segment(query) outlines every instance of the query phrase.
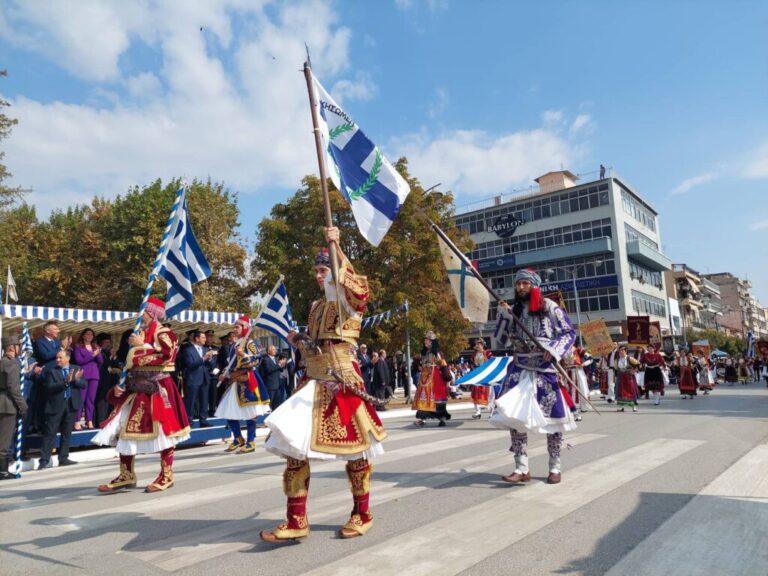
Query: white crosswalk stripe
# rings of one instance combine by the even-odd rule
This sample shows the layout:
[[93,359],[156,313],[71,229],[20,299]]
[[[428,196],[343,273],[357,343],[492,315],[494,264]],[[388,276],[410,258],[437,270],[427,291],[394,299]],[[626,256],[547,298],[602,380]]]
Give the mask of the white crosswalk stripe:
[[[639,576],[709,576],[715,574],[733,574],[737,568],[740,574],[768,574],[768,554],[765,543],[768,532],[768,477],[765,472],[768,459],[768,445],[760,445],[749,452],[711,483],[610,570],[607,576],[622,576],[628,574]],[[685,535],[685,546],[680,543],[681,535]]]
[[[181,573],[215,559],[254,547],[259,529],[270,528],[284,519],[284,499],[280,493],[283,460],[263,451],[247,456],[222,454],[223,444],[180,453],[175,466],[176,480],[186,489],[148,497],[135,491],[106,497],[94,493],[94,478],[113,473],[116,461],[74,469],[54,470],[48,477],[34,477],[25,485],[3,486],[0,495],[10,497],[0,508],[6,518],[44,524],[48,529],[87,541],[100,535],[133,530],[120,527],[143,521],[158,523],[182,516],[190,518],[189,528],[157,536],[151,546],[128,547],[120,551],[122,557],[158,570]],[[309,575],[320,576],[353,574],[426,576],[458,574],[611,492],[701,446],[703,440],[659,439],[651,445],[644,442],[565,470],[564,482],[556,488],[536,480],[519,489],[489,490],[487,499],[466,507],[454,506],[425,523],[383,538],[367,538],[351,553],[339,558],[337,550]],[[371,506],[380,513],[390,505],[478,474],[477,489],[488,490],[487,472],[498,478],[497,468],[508,472],[512,462],[504,436],[489,428],[459,429],[447,437],[445,431],[405,428],[391,430],[386,454],[376,461]],[[709,550],[706,537],[716,525],[718,510],[724,506],[741,506],[744,510],[745,525],[714,528],[720,535],[733,535],[727,548],[743,553],[749,545],[758,549],[761,536],[768,532],[768,516],[754,513],[754,506],[768,504],[768,483],[758,464],[768,460],[768,445],[756,448],[693,499],[611,571],[611,576],[622,574],[706,574],[697,570],[680,571],[682,556],[669,567],[658,557],[673,553],[689,555],[676,548],[674,534],[695,525],[702,533],[701,556]],[[312,525],[341,525],[349,513],[350,497],[342,463],[336,462],[312,463],[312,479],[318,489],[309,496],[309,517]],[[142,480],[150,481],[158,467],[156,455],[139,458],[136,466]],[[574,447],[606,439],[605,434],[577,433],[567,439]],[[546,458],[546,442],[534,435],[529,456]],[[210,513],[215,509],[238,510],[236,502],[248,503],[236,516],[227,518]],[[732,487],[741,478],[756,478],[750,491],[744,492],[743,481],[737,490]],[[432,457],[422,468],[403,464],[407,459]],[[755,553],[755,567],[768,566],[765,554]],[[426,558],[423,551],[439,545],[440,555]],[[505,526],[489,540],[487,526]],[[78,514],[64,513],[77,500]],[[195,511],[208,520],[195,522]],[[66,539],[48,548],[68,545]],[[471,480],[461,486],[472,489]]]
[[[471,508],[446,517],[350,556],[307,573],[306,576],[350,576],[362,573],[372,576],[406,573],[410,576],[444,575],[457,574],[489,556],[509,546],[606,493],[610,490],[658,467],[704,443],[692,440],[665,440],[651,451],[645,446],[634,447],[568,471],[567,481],[554,488],[542,482],[530,485],[523,490],[512,490]],[[431,548],[435,543],[439,543],[440,554],[426,556],[423,551]],[[488,537],[487,527],[504,525],[504,530],[495,531],[493,539]]]

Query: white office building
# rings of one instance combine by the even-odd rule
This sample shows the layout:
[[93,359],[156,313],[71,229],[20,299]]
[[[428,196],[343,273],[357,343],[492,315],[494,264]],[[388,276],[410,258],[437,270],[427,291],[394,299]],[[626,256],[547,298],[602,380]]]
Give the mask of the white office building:
[[[566,170],[548,173],[536,179],[538,191],[489,199],[480,207],[476,204],[459,209],[455,222],[470,234],[476,246],[469,255],[483,275],[503,298],[512,299],[514,295],[514,273],[521,268],[532,268],[542,276],[542,292],[561,291],[573,324],[603,317],[615,339],[621,339],[622,323],[628,315],[645,315],[661,323],[663,335],[669,333],[668,306],[663,274],[672,264],[662,252],[657,211],[614,171],[601,179],[585,182]],[[487,324],[474,327],[470,337],[489,336],[493,329],[497,306],[492,302]],[[577,291],[579,302],[578,311],[576,304]]]

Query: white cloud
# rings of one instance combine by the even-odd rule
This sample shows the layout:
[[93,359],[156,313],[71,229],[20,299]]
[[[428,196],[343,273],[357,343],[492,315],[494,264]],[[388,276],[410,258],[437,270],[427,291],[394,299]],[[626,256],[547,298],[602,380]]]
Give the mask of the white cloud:
[[750,227],[751,231],[756,231],[768,229],[768,219],[753,223]]
[[567,167],[576,165],[587,154],[585,145],[572,142],[551,130],[544,128],[494,136],[482,131],[457,130],[433,138],[426,133],[415,134],[396,140],[392,146],[398,154],[408,156],[411,174],[417,177],[426,185],[441,181],[443,188],[467,195],[487,195],[510,191],[511,189],[533,185],[533,179],[562,165]]
[[564,112],[561,110],[547,110],[542,113],[542,122],[545,128],[551,129],[558,128],[562,123],[565,116]]
[[429,118],[433,119],[442,114],[449,102],[449,96],[447,90],[439,86],[435,91],[434,98],[429,103],[427,113]]
[[378,88],[368,73],[360,71],[356,73],[355,81],[343,79],[335,83],[331,91],[332,96],[342,106],[345,101],[365,101],[370,100],[376,95]]
[[580,133],[587,133],[591,132],[592,126],[592,120],[590,114],[578,114],[571,124],[569,131],[570,131],[571,135],[576,135]]
[[[434,13],[447,10],[450,4],[449,0],[423,0],[423,4],[427,7],[430,12]],[[395,5],[399,10],[406,11],[416,8],[417,2],[413,0],[395,0]]]
[[768,143],[760,148],[752,155],[753,157],[744,170],[744,177],[751,179],[763,179],[768,178]]
[[[87,82],[92,95],[85,103],[39,102],[22,96],[12,100],[12,110],[19,123],[5,145],[7,164],[13,167],[14,182],[34,189],[31,199],[45,215],[47,208],[62,207],[74,199],[84,203],[96,194],[110,197],[126,191],[129,186],[148,183],[158,177],[213,177],[244,193],[279,187],[294,188],[303,176],[316,170],[305,81],[297,71],[305,57],[305,40],[319,64],[314,72],[330,82],[349,68],[349,30],[338,25],[336,15],[326,2],[310,0],[301,3],[277,4],[267,15],[260,4],[247,0],[231,0],[220,3],[174,2],[95,3],[87,2],[68,3],[69,11],[56,2],[39,4],[45,17],[20,2],[3,11],[0,34],[14,29],[14,43],[41,53]],[[155,54],[153,69],[123,73],[120,62],[129,56],[130,42],[144,42]],[[371,78],[358,76],[340,89],[350,98],[367,98],[376,90]],[[71,31],[88,38],[89,50],[84,50]],[[225,64],[217,47],[232,46]],[[233,21],[244,31],[233,39]]]
[[716,179],[720,176],[716,173],[710,172],[693,177],[684,180],[670,192],[673,195],[677,195],[684,194],[694,187],[707,183]]

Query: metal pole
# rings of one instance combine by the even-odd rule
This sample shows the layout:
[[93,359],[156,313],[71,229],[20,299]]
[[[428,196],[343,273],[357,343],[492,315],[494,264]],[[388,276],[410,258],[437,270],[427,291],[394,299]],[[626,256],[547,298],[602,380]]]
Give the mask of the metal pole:
[[409,303],[407,299],[405,302],[405,329],[406,351],[406,380],[408,383],[408,392],[406,400],[410,399],[411,391],[413,386],[413,382],[411,372],[411,351],[410,346],[409,313]]
[[582,348],[583,346],[582,334],[581,333],[580,306],[577,286],[576,281],[576,270],[574,267],[571,271],[572,280],[573,284],[576,302],[576,310],[578,330],[579,347]]

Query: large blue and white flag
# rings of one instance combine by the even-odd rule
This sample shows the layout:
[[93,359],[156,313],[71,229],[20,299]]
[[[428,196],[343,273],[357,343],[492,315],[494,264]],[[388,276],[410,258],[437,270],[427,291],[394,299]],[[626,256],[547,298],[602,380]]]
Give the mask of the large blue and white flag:
[[326,153],[325,163],[333,183],[342,193],[350,204],[360,232],[371,245],[378,246],[386,234],[410,191],[409,185],[351,118],[334,101],[317,79],[313,76],[321,136]]
[[272,332],[289,344],[287,337],[289,332],[297,330],[297,325],[293,318],[286,288],[281,277],[253,324],[253,325]]
[[512,359],[509,357],[492,357],[484,363],[470,372],[459,378],[456,382],[457,385],[493,385],[499,383],[505,378],[509,364]]
[[170,244],[165,262],[159,273],[168,282],[168,289],[166,299],[166,316],[170,318],[191,307],[193,302],[192,289],[193,285],[209,277],[211,273],[210,267],[196,239],[188,219],[185,195],[179,206],[180,212],[170,236]]

